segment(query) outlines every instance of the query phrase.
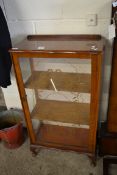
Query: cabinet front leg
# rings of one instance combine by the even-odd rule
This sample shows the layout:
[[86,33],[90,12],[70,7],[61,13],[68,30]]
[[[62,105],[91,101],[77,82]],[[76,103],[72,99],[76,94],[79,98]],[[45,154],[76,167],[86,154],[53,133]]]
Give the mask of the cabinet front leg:
[[39,147],[31,146],[30,147],[30,151],[31,151],[33,156],[36,157],[39,152],[40,152],[41,148],[42,147],[37,146]]

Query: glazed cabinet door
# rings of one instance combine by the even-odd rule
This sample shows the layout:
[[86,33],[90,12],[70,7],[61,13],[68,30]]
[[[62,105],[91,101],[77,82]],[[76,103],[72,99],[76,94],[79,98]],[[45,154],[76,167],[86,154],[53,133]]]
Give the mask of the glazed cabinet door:
[[13,59],[16,75],[18,85],[23,108],[24,109],[27,126],[32,144],[41,145],[41,146],[58,148],[78,151],[81,152],[88,152],[93,153],[95,152],[96,136],[99,107],[100,82],[101,74],[101,68],[102,54],[91,53],[85,58],[53,58],[32,58],[17,56],[17,54],[13,54]]

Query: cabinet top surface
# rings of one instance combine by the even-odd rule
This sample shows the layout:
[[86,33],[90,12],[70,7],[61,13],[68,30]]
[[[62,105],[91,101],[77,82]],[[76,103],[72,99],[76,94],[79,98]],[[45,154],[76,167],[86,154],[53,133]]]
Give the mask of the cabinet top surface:
[[11,49],[10,48],[10,52],[48,52],[58,52],[62,53],[71,52],[80,52],[84,51],[88,52],[90,51],[95,52],[99,52],[103,51],[104,47],[104,39],[99,35],[28,35],[24,40],[16,45]]

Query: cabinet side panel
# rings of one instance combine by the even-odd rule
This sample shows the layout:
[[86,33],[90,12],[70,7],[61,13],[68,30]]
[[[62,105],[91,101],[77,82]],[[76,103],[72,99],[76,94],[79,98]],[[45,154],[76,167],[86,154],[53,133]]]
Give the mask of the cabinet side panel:
[[92,66],[91,83],[91,107],[90,112],[91,110],[90,117],[90,126],[89,143],[89,148],[90,152],[91,152],[95,153],[96,141],[97,126],[98,122],[99,110],[100,91],[101,81],[101,77],[102,61],[102,55],[104,54],[93,54],[91,55],[92,61]]

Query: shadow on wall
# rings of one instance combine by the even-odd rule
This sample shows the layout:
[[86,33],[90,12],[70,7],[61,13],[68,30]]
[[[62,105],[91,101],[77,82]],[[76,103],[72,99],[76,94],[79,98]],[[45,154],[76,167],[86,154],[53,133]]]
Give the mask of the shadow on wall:
[[6,106],[4,97],[1,87],[0,88],[0,111],[6,110],[8,108]]
[[112,54],[112,42],[108,42],[110,41],[105,38],[105,50],[103,63],[102,72],[102,78],[101,91],[100,102],[100,106],[99,121],[105,121],[107,117],[108,102],[109,94],[110,82],[111,70]]

